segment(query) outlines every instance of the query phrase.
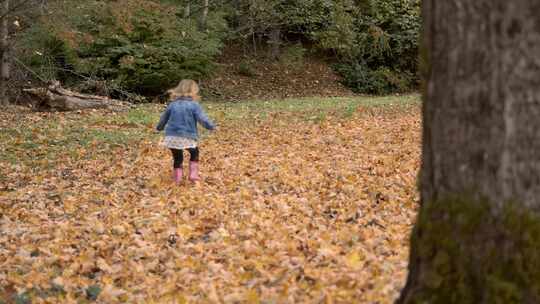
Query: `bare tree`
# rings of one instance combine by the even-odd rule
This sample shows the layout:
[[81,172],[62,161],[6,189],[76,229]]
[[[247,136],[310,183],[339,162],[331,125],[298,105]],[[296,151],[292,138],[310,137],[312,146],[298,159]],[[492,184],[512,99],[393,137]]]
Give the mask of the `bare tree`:
[[184,19],[186,19],[190,18],[191,14],[191,3],[190,2],[186,3],[186,4],[184,8]]
[[423,0],[424,25],[423,42],[425,90],[423,114],[423,144],[421,178],[421,207],[412,237],[408,281],[397,303],[540,303],[540,65],[540,19],[538,15],[540,4],[537,0],[457,0],[451,1]]
[[209,11],[209,0],[203,0],[203,4],[202,13],[200,18],[199,25],[200,30],[206,30],[207,24],[208,15]]
[[39,5],[44,9],[47,2],[46,0],[1,0],[0,3],[0,105],[6,105],[9,103],[8,88],[9,82],[10,84],[12,55],[11,49],[12,47],[10,39],[10,30],[11,22],[15,14],[22,13]]
[[9,18],[8,18],[10,10],[10,0],[3,0],[1,8],[2,16],[0,27],[0,102],[4,105],[8,104],[7,90],[8,82],[10,77],[9,42]]
[[281,45],[282,44],[281,37],[281,29],[279,25],[275,25],[270,30],[268,43],[270,46],[270,57],[274,59],[278,59],[280,55]]

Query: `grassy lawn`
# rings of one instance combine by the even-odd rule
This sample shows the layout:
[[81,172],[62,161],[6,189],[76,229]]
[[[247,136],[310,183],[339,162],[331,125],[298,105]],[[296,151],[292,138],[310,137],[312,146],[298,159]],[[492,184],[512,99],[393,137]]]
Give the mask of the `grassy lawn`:
[[419,95],[384,97],[314,98],[236,103],[204,103],[209,114],[219,125],[217,133],[202,131],[201,150],[202,183],[195,185],[186,182],[179,187],[170,181],[170,154],[158,145],[160,137],[153,129],[165,105],[141,105],[124,112],[90,111],[79,113],[1,113],[0,121],[0,303],[31,303],[39,301],[54,303],[333,303],[392,303],[405,281],[409,234],[417,206],[416,177],[419,165],[420,139]]
[[[0,141],[3,147],[0,157],[0,162],[17,163],[27,163],[34,166],[53,163],[66,157],[78,159],[91,156],[117,146],[125,147],[146,140],[155,140],[157,136],[153,130],[164,105],[141,105],[122,113],[86,112],[82,114],[60,113],[24,116],[18,118],[16,123],[7,122],[0,131]],[[265,101],[252,101],[240,103],[215,103],[205,104],[208,114],[219,121],[233,121],[242,122],[247,119],[264,119],[273,114],[282,114],[290,120],[301,120],[319,123],[323,121],[330,115],[339,119],[350,118],[361,108],[388,107],[392,108],[418,105],[419,96],[414,94],[379,97],[314,98]],[[92,146],[89,156],[85,149]]]

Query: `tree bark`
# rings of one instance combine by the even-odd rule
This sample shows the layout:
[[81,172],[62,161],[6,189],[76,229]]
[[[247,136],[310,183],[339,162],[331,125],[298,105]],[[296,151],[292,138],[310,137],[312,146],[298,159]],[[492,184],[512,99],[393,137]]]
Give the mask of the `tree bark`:
[[47,0],[41,0],[39,6],[40,4],[40,8],[41,14],[42,15],[46,14],[47,10]]
[[191,17],[191,3],[188,2],[185,7],[184,10],[184,19],[187,19]]
[[269,43],[271,47],[270,50],[270,57],[273,59],[279,59],[280,54],[281,42],[281,29],[279,26],[275,26],[271,29],[268,43]]
[[540,14],[540,2],[533,0],[510,1],[504,0],[455,0],[451,1],[423,0],[424,27],[422,47],[425,85],[423,112],[423,145],[421,175],[421,209],[412,235],[408,280],[397,303],[540,303],[540,170]]
[[9,43],[9,20],[10,0],[3,0],[2,4],[1,15],[4,16],[1,21],[0,36],[0,98],[0,102],[4,105],[8,105],[8,98],[7,93],[10,74]]
[[207,21],[209,10],[209,0],[203,0],[203,10],[200,18],[199,25],[200,30],[202,31],[206,30],[207,26]]

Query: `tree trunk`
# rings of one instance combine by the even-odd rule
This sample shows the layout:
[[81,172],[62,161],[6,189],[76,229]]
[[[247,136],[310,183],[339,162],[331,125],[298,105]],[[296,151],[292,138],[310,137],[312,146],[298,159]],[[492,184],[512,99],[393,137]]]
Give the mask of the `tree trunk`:
[[209,0],[203,0],[203,9],[199,24],[199,27],[201,31],[202,31],[206,30],[208,14],[209,12]]
[[47,10],[47,0],[42,0],[39,2],[40,10],[41,15],[42,15],[46,14]]
[[7,105],[8,101],[7,93],[9,80],[10,76],[9,41],[9,18],[10,0],[3,0],[2,5],[1,14],[3,17],[1,21],[0,36],[0,97],[0,101],[3,105]]
[[279,26],[275,26],[271,29],[268,43],[269,43],[271,47],[270,50],[270,57],[273,59],[278,59],[280,55],[281,39],[281,30]]
[[242,22],[241,24],[240,16],[242,15],[241,13],[241,9],[240,0],[233,0],[232,3],[233,8],[234,12],[233,27],[235,30],[241,27]]
[[540,2],[536,0],[509,1],[505,0],[457,0],[451,1],[423,0],[424,25],[422,58],[424,63],[422,70],[426,81],[423,111],[423,146],[421,176],[421,209],[412,235],[408,280],[397,303],[540,303],[540,39]]
[[184,9],[184,19],[186,19],[190,18],[191,14],[191,3],[187,3]]
[[31,96],[37,99],[36,108],[57,111],[70,111],[88,109],[98,109],[102,108],[111,109],[123,109],[129,105],[123,101],[112,99],[107,97],[92,95],[78,93],[62,88],[59,82],[53,82],[46,88],[40,88],[28,89],[22,90]]

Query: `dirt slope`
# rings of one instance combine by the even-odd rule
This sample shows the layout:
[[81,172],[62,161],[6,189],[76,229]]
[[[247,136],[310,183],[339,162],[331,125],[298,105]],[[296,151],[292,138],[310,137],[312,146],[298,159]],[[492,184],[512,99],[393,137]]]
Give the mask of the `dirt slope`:
[[314,96],[332,97],[339,96],[352,96],[352,92],[340,83],[341,79],[324,60],[313,56],[308,56],[301,61],[289,63],[279,62],[260,56],[246,56],[241,51],[229,48],[225,50],[219,61],[219,67],[216,73],[210,80],[203,82],[203,86],[212,99],[235,101],[257,99],[261,100]]

